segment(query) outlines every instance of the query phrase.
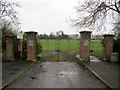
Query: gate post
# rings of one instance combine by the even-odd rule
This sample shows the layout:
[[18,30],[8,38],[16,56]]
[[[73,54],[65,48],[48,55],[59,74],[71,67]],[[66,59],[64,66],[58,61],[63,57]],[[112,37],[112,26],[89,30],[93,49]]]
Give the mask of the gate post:
[[14,36],[7,36],[6,39],[6,58],[12,60],[14,60],[14,51],[13,40]]
[[90,61],[90,47],[91,33],[93,32],[89,31],[81,31],[80,34],[81,34],[80,43],[80,60]]
[[37,32],[25,32],[27,35],[27,60],[37,61],[36,60],[37,54],[36,50],[37,51],[36,49],[37,47],[37,43],[36,36]]
[[104,37],[104,60],[110,60],[110,55],[113,51],[113,39],[114,35],[103,35]]

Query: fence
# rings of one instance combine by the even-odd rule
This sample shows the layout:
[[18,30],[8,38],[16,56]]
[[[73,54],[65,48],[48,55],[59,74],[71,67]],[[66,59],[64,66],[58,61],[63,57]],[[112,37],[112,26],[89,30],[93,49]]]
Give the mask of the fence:
[[92,36],[91,43],[91,50],[90,55],[98,57],[99,59],[103,59],[104,55],[104,51],[103,40],[103,36],[94,36],[93,38]]
[[74,51],[79,52],[80,44],[80,40],[78,39],[40,39],[42,46],[42,53],[49,53],[58,51],[63,52],[70,51]]
[[40,41],[42,45],[42,53],[40,54],[45,55],[47,54],[52,56],[52,57],[56,56],[58,61],[72,61],[77,57],[75,56],[78,52],[79,54],[80,46],[80,40],[78,39],[67,38],[61,39],[63,38],[59,38],[55,39],[40,39]]
[[[60,52],[76,52],[76,54],[78,54],[80,50],[80,40],[78,39],[40,39],[40,41],[42,45],[42,54],[45,54],[57,52],[59,51]],[[103,37],[99,38],[97,36],[91,39],[91,48],[90,55],[98,57],[99,59],[103,59],[104,54],[103,51],[104,53],[103,46]]]

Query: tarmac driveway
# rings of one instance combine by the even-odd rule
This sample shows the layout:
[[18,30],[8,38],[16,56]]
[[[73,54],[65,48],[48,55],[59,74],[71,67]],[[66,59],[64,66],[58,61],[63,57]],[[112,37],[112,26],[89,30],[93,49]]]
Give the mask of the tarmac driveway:
[[31,68],[25,75],[21,77],[16,81],[14,82],[8,87],[6,88],[105,88],[96,78],[89,74],[89,72],[88,72],[81,67],[81,66],[74,62],[45,62],[43,63],[38,63]]
[[26,69],[30,66],[32,62],[29,62],[25,61],[27,62],[23,61],[17,61],[15,62],[3,62],[2,65],[2,87],[4,87],[10,83],[12,81],[23,72],[26,70],[24,69]]

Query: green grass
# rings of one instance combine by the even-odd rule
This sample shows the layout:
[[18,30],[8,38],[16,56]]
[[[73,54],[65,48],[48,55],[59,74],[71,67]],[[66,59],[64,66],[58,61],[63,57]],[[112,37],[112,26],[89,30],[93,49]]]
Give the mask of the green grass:
[[79,51],[80,44],[80,40],[67,40],[61,39],[63,40],[57,40],[47,39],[45,40],[40,40],[42,44],[42,50],[43,52],[42,53],[54,52],[59,49],[59,50],[64,51]]
[[92,54],[90,55],[93,55],[101,59],[103,59],[103,47],[102,40],[91,40],[91,49],[94,51],[90,53]]
[[[56,38],[56,40],[52,39],[41,39],[40,41],[42,44],[42,54],[44,54],[54,52],[59,49],[61,52],[68,51],[78,51],[79,53],[80,47],[80,40],[66,39],[57,40]],[[101,42],[103,41],[101,40],[91,40],[91,50],[92,48],[93,52],[91,52],[91,56],[92,55],[96,56],[101,59],[103,58],[103,46]]]

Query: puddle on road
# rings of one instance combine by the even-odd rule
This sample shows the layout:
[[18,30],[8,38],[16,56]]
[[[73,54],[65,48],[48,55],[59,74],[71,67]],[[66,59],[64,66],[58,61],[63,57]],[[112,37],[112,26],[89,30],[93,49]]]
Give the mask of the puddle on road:
[[46,67],[43,63],[38,66],[38,67],[42,72],[46,72],[47,71]]
[[58,73],[58,77],[64,77],[71,76],[69,77],[74,76],[80,74],[77,72],[71,72],[65,71],[61,71],[59,72]]
[[[98,58],[94,56],[90,56],[90,62],[101,62]],[[80,61],[80,55],[78,54],[76,56]]]
[[12,72],[9,74],[12,75],[16,73]]
[[90,56],[90,61],[93,62],[101,62],[98,58],[94,56]]
[[20,69],[17,68],[12,69],[16,71]]
[[37,77],[32,76],[30,77],[32,80],[37,79]]
[[58,54],[58,52],[54,52],[51,54]]

